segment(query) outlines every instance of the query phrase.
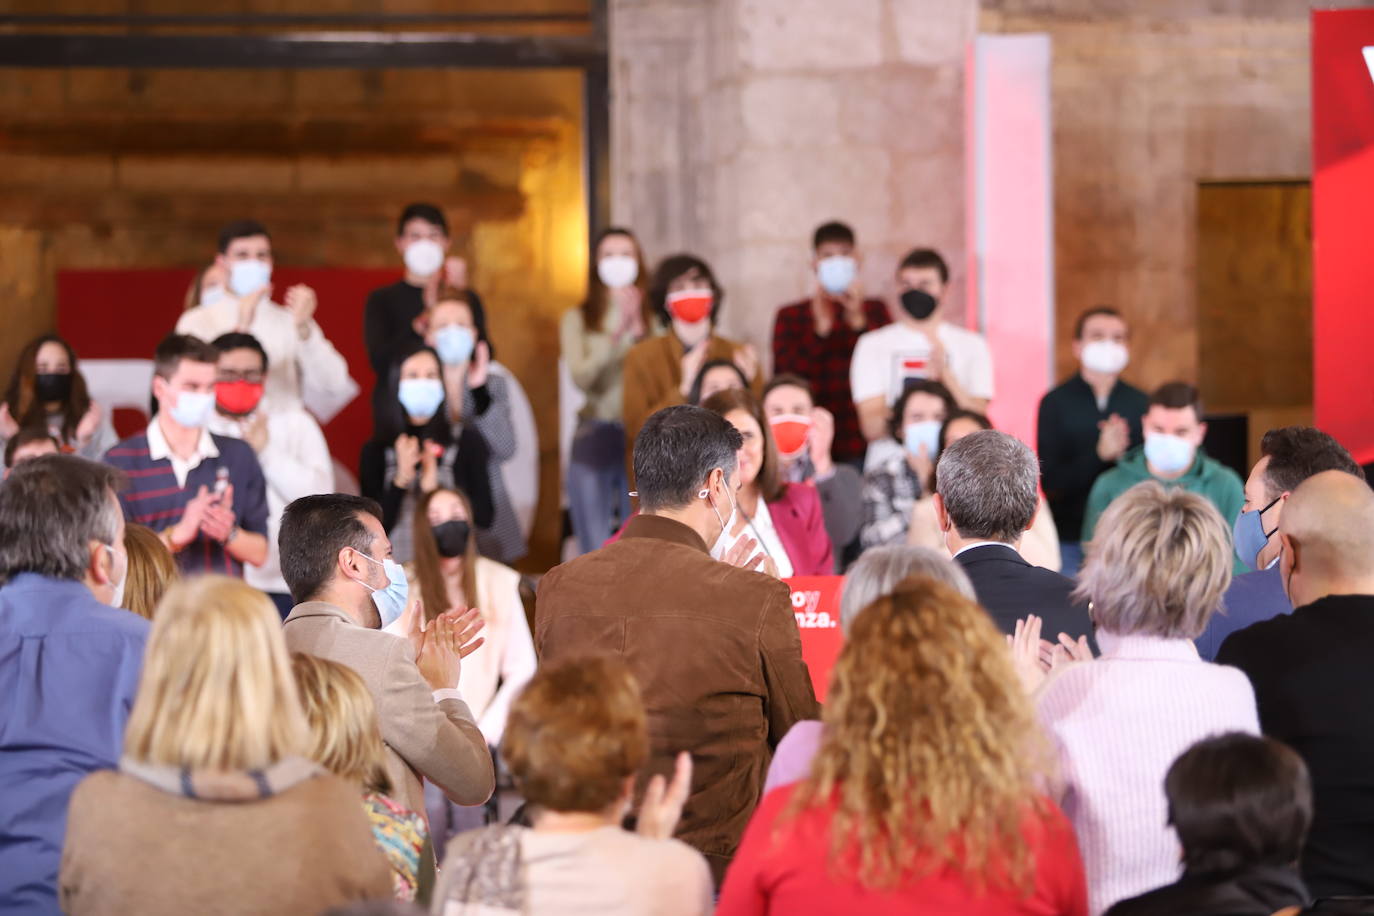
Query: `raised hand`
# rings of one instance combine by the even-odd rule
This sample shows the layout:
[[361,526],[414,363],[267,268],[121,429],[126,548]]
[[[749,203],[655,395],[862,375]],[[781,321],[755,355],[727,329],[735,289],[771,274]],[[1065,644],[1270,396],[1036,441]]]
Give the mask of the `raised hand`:
[[688,397],[694,382],[704,362],[707,348],[707,341],[704,339],[685,351],[681,359],[681,373],[680,392],[684,398]]
[[470,390],[479,388],[486,384],[489,376],[490,358],[490,349],[486,341],[479,341],[476,345],[467,370],[467,385]]
[[1041,643],[1042,619],[1035,615],[1029,615],[1025,618],[1016,621],[1014,635],[1007,636],[1007,641],[1011,651],[1013,667],[1026,693],[1033,693],[1044,681],[1048,667],[1041,659]]
[[231,483],[221,494],[211,494],[211,498],[205,505],[201,519],[200,529],[208,538],[223,543],[236,526],[236,515],[233,510],[233,488]]
[[808,448],[813,466],[818,476],[827,476],[833,469],[833,462],[831,452],[834,436],[834,418],[830,411],[822,407],[813,407],[811,412],[812,426],[808,439]]
[[309,331],[308,325],[313,317],[317,306],[317,298],[314,290],[303,284],[298,284],[289,288],[286,292],[284,304],[287,309],[292,315],[298,329],[303,335]]
[[75,431],[76,438],[78,445],[84,446],[90,442],[99,428],[102,416],[102,411],[98,404],[92,401],[89,407],[80,420]]
[[667,782],[661,774],[655,775],[648,784],[637,818],[637,833],[642,836],[655,839],[669,839],[673,836],[683,808],[690,793],[692,773],[692,762],[690,753],[683,751],[676,758],[674,775],[671,783]]
[[437,616],[427,625],[423,625],[423,614],[417,614],[416,619],[420,621],[421,633],[418,639],[412,638],[412,645],[418,644],[416,664],[422,675],[433,690],[456,688],[461,675],[461,660],[485,643],[477,634],[485,624],[478,609],[455,608]]
[[398,488],[407,489],[414,481],[420,459],[420,443],[416,437],[402,434],[395,439],[394,448],[396,463],[396,469],[394,483]]
[[0,436],[7,439],[15,435],[19,429],[19,424],[12,416],[7,402],[0,402]]
[[169,536],[175,549],[180,549],[190,544],[201,530],[207,509],[217,496],[202,484],[195,496],[188,502],[181,518],[172,529]]
[[735,364],[749,383],[753,382],[759,367],[759,358],[756,350],[751,343],[735,349],[732,359]]
[[1101,461],[1108,463],[1118,461],[1129,447],[1130,439],[1129,427],[1123,418],[1114,413],[1107,419],[1099,423],[1099,437],[1096,450]]

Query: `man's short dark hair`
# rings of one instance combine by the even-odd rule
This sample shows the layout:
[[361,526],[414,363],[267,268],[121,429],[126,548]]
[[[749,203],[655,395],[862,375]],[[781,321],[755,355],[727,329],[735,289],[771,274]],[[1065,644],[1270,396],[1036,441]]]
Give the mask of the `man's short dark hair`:
[[247,349],[255,351],[261,357],[263,372],[267,371],[269,364],[269,360],[266,352],[259,340],[253,335],[241,332],[231,332],[220,335],[211,344],[220,355],[234,350]]
[[1164,780],[1170,824],[1174,827],[1184,851],[1185,872],[1190,876],[1234,872],[1250,866],[1289,866],[1298,860],[1313,815],[1309,774],[1301,758],[1290,748],[1274,739],[1230,732],[1192,744],[1170,767]]
[[694,499],[712,470],[720,467],[728,477],[737,467],[737,452],[743,445],[742,435],[727,420],[711,411],[696,406],[680,405],[662,409],[649,417],[634,440],[633,464],[641,508],[648,512],[685,507]]
[[214,365],[218,362],[219,352],[214,346],[194,336],[173,333],[164,338],[155,349],[153,361],[155,374],[165,380],[173,375],[182,361],[186,360]]
[[1039,463],[1030,448],[1013,436],[994,430],[982,430],[970,434],[949,445],[942,453],[937,465],[937,491],[958,534],[965,539],[1013,543],[1021,539],[1033,520],[1038,504]]
[[855,243],[855,235],[851,227],[840,221],[829,221],[817,227],[813,234],[813,250],[819,250],[822,244],[831,243],[844,244],[853,247]]
[[1115,307],[1100,305],[1088,309],[1079,315],[1075,323],[1073,340],[1082,340],[1087,322],[1094,317],[1110,317],[1115,318],[1125,323],[1125,319]]
[[407,223],[413,219],[419,219],[438,227],[446,237],[449,233],[449,227],[445,216],[440,208],[432,204],[421,202],[416,202],[408,205],[403,209],[397,223],[396,236],[401,236]]
[[19,429],[6,443],[3,454],[4,466],[11,467],[14,462],[14,457],[18,450],[24,446],[39,442],[50,442],[54,447],[56,453],[61,453],[61,442],[44,426],[30,426]]
[[218,237],[218,251],[222,254],[226,253],[231,243],[237,239],[253,237],[260,235],[268,238],[270,243],[270,235],[264,225],[256,220],[243,219],[233,221],[222,228]]
[[1260,442],[1260,456],[1270,458],[1263,478],[1269,499],[1294,490],[1307,479],[1325,471],[1340,470],[1365,480],[1364,470],[1334,437],[1314,427],[1291,426],[1267,431]]
[[14,467],[0,491],[0,585],[24,571],[63,580],[82,580],[89,565],[91,540],[111,545],[118,531],[121,510],[113,497],[124,485],[123,474],[111,467],[71,455],[49,455],[27,460]]
[[279,535],[280,571],[296,604],[311,600],[333,581],[339,552],[346,546],[367,554],[374,537],[363,524],[361,516],[370,515],[382,521],[381,507],[372,499],[335,493],[306,496],[292,502],[284,508]]
[[941,255],[933,249],[927,248],[916,248],[907,253],[900,263],[897,271],[898,275],[905,269],[935,269],[939,274],[942,283],[949,283],[949,267]]
[[1194,386],[1186,382],[1176,381],[1163,384],[1150,395],[1148,403],[1150,407],[1157,406],[1172,409],[1192,408],[1200,421],[1203,416],[1203,405],[1199,390]]

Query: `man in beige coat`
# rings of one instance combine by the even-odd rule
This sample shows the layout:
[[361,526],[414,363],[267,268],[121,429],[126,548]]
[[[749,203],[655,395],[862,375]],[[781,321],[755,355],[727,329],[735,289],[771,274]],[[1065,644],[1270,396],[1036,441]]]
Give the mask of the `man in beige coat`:
[[411,607],[412,637],[404,638],[382,632],[383,615],[399,614],[407,601],[402,593],[405,576],[391,559],[391,546],[382,525],[380,509],[371,500],[340,494],[307,496],[290,503],[284,511],[279,540],[282,574],[297,604],[283,626],[288,649],[345,664],[363,676],[376,705],[395,800],[415,813],[425,812],[422,777],[437,785],[455,804],[482,805],[494,791],[493,765],[487,745],[459,691],[460,659],[482,643],[472,639],[480,625],[476,611],[451,611],[439,616],[421,633],[415,608]]
[[[658,411],[644,425],[635,443],[634,458],[641,508],[618,542],[551,570],[541,581],[537,596],[536,647],[542,663],[582,654],[612,654],[626,661],[640,686],[648,717],[651,753],[645,773],[671,775],[676,754],[689,750],[694,760],[692,787],[676,836],[706,855],[718,885],[761,794],[772,750],[797,720],[817,717],[819,712],[801,647],[788,587],[778,580],[752,537],[742,536],[718,562],[707,548],[718,540],[732,515],[738,480],[736,451],[743,445],[739,432],[720,416],[697,407],[677,406]],[[773,576],[752,570],[768,566]]]

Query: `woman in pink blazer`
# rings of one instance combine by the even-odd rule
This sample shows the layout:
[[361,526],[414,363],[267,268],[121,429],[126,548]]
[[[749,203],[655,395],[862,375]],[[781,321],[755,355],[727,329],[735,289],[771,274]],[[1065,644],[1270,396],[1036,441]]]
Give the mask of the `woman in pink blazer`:
[[720,555],[736,539],[747,536],[758,540],[760,547],[776,562],[780,577],[830,575],[834,573],[833,548],[826,531],[820,498],[813,485],[782,482],[777,449],[759,403],[747,390],[728,389],[714,394],[701,405],[719,414],[738,429],[745,441],[738,453],[740,489],[737,494],[737,511],[724,536],[729,542],[717,546],[713,553]]

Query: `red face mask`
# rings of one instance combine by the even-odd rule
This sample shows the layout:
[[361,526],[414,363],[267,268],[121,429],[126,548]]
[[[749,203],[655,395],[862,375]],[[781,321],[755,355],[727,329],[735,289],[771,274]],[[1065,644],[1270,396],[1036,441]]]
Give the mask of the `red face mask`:
[[706,319],[711,313],[713,302],[713,292],[709,290],[685,290],[668,294],[665,301],[666,308],[671,316],[685,323],[694,324]]
[[771,430],[779,452],[783,457],[790,458],[799,454],[805,449],[812,422],[810,416],[793,414],[776,415],[769,419]]
[[216,401],[219,407],[227,413],[238,416],[249,414],[257,407],[263,396],[265,386],[261,383],[253,383],[245,381],[234,381],[216,383]]

